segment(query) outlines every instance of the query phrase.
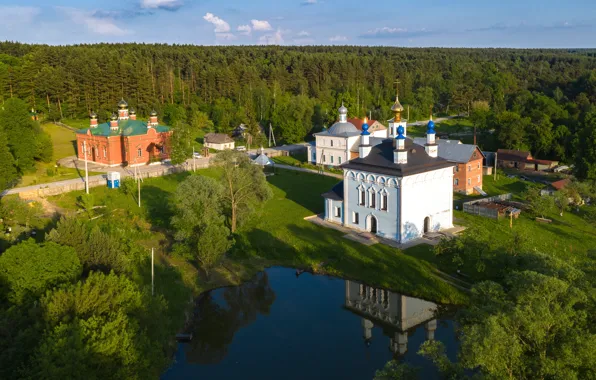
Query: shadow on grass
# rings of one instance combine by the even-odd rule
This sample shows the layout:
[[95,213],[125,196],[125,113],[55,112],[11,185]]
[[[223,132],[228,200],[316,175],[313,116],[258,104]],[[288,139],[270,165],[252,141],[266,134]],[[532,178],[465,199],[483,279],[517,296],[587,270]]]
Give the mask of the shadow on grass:
[[171,193],[168,192],[158,187],[151,185],[146,185],[142,187],[141,198],[141,202],[145,205],[146,215],[146,219],[154,226],[161,228],[169,228],[170,224],[170,220],[173,214],[170,204]]
[[277,265],[281,265],[300,268],[309,268],[343,278],[352,279],[371,285],[393,290],[403,294],[434,301],[440,303],[456,304],[465,302],[465,296],[452,286],[444,282],[435,274],[435,270],[428,257],[421,259],[404,253],[396,249],[380,244],[366,246],[343,238],[340,232],[315,226],[300,226],[295,224],[289,226],[285,232],[288,237],[283,240],[264,230],[256,229],[247,232],[239,238],[233,254],[239,257],[257,256],[272,261]]
[[[276,187],[285,193],[285,197],[307,209],[313,213],[317,213],[322,212],[324,206],[323,199],[319,195],[330,190],[333,186],[339,182],[339,179],[320,175],[287,170],[276,170],[276,174],[268,178],[269,183]],[[308,191],[303,190],[308,188]]]

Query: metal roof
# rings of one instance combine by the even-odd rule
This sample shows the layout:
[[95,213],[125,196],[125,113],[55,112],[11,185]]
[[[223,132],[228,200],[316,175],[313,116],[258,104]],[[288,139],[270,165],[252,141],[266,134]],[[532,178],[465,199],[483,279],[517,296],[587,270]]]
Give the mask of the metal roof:
[[408,152],[408,162],[405,164],[398,164],[394,163],[394,154],[393,139],[387,139],[372,148],[370,152],[366,157],[353,159],[340,166],[345,169],[351,169],[381,174],[385,174],[397,176],[405,176],[454,166],[454,164],[440,157],[434,158],[429,156],[426,152],[424,147],[414,143],[412,139],[406,138],[405,143],[405,148]]
[[342,180],[334,186],[331,190],[327,192],[322,194],[323,198],[335,200],[339,201],[344,199],[344,184],[343,180]]
[[[148,129],[147,122],[129,119],[127,120],[118,120],[118,129],[111,130],[110,123],[103,123],[93,128],[88,128],[77,130],[76,133],[81,134],[86,134],[89,130],[93,136],[114,136],[121,135],[125,136],[142,135],[147,134]],[[153,127],[158,133],[170,131],[170,127],[163,125],[158,125]]]
[[[459,163],[465,163],[469,162],[473,154],[476,150],[477,146],[472,144],[463,144],[457,140],[447,140],[437,139],[436,142],[439,146],[438,151],[438,156],[447,160]],[[424,145],[426,142],[426,138],[415,138],[414,140],[416,144]]]

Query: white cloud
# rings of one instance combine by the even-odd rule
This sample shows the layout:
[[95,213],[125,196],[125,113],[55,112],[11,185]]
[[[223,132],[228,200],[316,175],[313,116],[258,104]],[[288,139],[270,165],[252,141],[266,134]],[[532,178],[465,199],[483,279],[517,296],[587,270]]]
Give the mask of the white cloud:
[[214,25],[215,27],[214,32],[217,33],[228,33],[230,30],[230,26],[227,22],[216,16],[211,13],[206,13],[203,17],[206,21]]
[[241,25],[237,27],[237,31],[241,33],[239,34],[246,35],[250,35],[252,30],[252,29],[250,25]]
[[0,26],[5,26],[9,27],[16,26],[23,24],[27,24],[32,23],[36,16],[40,14],[41,10],[35,7],[21,6],[0,6]]
[[315,40],[311,38],[297,38],[292,40],[293,44],[298,45],[313,45],[315,44]]
[[234,34],[230,33],[216,33],[216,40],[219,41],[231,41],[236,39],[237,38]]
[[176,10],[182,6],[183,4],[181,0],[141,0],[140,3],[141,7],[147,9],[157,9]]
[[271,34],[267,34],[260,37],[259,40],[259,44],[268,45],[280,45],[284,43],[283,34],[283,33],[279,28],[275,33]]
[[300,31],[297,35],[300,37],[306,37],[310,36],[310,33],[306,31]]
[[339,42],[346,41],[349,39],[346,36],[338,35],[331,37],[329,39],[330,42]]
[[268,21],[264,20],[259,20],[253,19],[251,20],[252,28],[255,31],[269,31],[273,30],[273,29]]
[[94,12],[86,11],[74,8],[64,7],[56,7],[56,9],[60,10],[66,14],[71,20],[74,23],[86,26],[88,30],[96,34],[107,36],[123,36],[131,33],[129,30],[119,27],[115,22],[113,18],[107,17],[100,17],[94,16]]

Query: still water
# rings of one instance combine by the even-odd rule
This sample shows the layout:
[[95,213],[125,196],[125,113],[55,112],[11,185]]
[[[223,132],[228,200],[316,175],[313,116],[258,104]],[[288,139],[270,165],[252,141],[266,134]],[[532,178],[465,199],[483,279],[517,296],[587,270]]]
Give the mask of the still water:
[[427,339],[439,340],[445,344],[450,359],[454,361],[458,347],[453,323],[441,308],[434,303],[363,285],[357,282],[324,276],[317,276],[305,273],[296,278],[295,270],[286,268],[270,268],[243,285],[210,291],[197,303],[194,320],[187,331],[193,333],[192,342],[180,344],[173,364],[161,378],[167,380],[182,379],[373,379],[376,370],[393,358],[421,368],[420,377],[426,379],[437,378],[437,373],[429,361],[416,354],[420,346]]

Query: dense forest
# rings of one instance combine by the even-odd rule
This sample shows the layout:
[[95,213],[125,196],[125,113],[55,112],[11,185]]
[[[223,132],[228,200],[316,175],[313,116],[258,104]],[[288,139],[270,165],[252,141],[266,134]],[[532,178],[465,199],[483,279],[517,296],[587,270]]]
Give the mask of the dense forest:
[[[113,112],[118,101],[124,97],[143,116],[155,108],[171,126],[180,122],[191,127],[206,127],[227,133],[242,122],[258,133],[258,124],[272,124],[281,142],[290,143],[304,140],[312,132],[329,125],[337,118],[336,111],[342,100],[347,105],[351,116],[372,115],[374,119],[387,120],[390,116],[390,106],[395,96],[396,78],[400,83],[400,99],[409,109],[409,120],[426,119],[432,107],[435,113],[470,114],[477,128],[494,130],[502,148],[529,149],[534,155],[571,162],[577,159],[579,150],[585,155],[596,155],[583,141],[594,137],[589,114],[596,102],[596,57],[587,50],[448,49],[365,47],[214,47],[131,44],[108,44],[65,46],[29,45],[5,42],[0,44],[0,103],[14,96],[22,99],[49,119],[83,118],[95,110],[103,121]],[[583,177],[593,175],[591,166],[580,170]]]

